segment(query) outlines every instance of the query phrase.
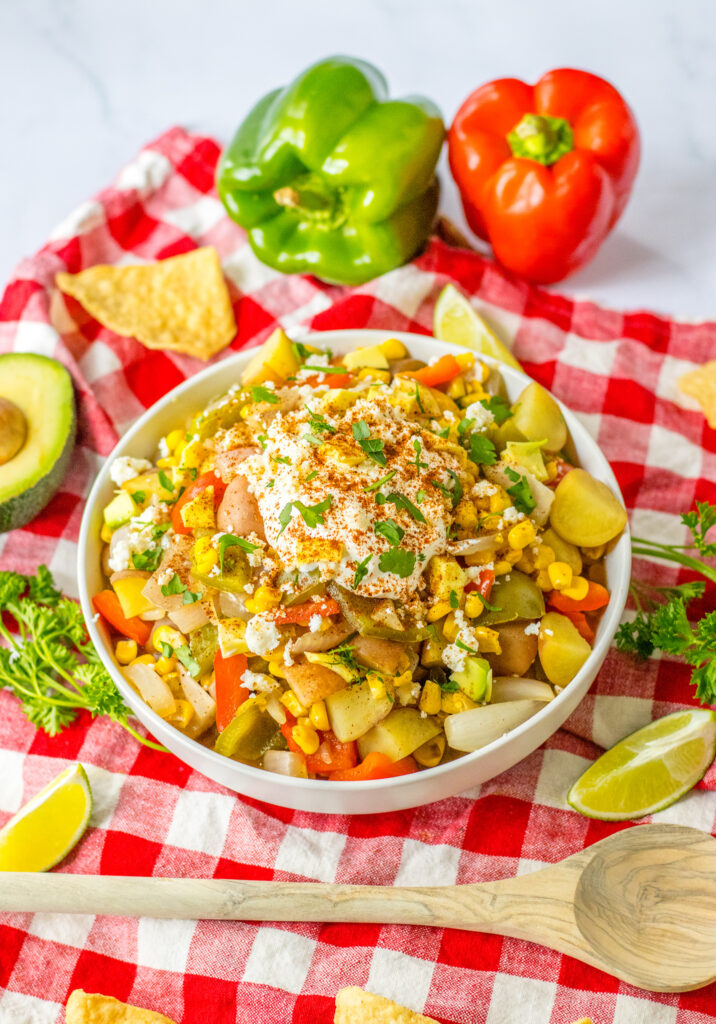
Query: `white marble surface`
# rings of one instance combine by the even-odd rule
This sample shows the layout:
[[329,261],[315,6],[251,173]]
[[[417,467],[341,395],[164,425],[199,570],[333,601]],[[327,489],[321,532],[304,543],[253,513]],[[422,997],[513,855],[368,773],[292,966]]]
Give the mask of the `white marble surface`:
[[[512,75],[532,80],[551,67],[569,65],[590,69],[614,81],[636,110],[643,134],[643,160],[634,195],[618,229],[591,265],[558,287],[619,308],[649,308],[689,318],[716,318],[716,7],[713,0],[489,0],[169,0],[0,0],[0,280],[6,280],[19,258],[35,250],[70,209],[107,183],[142,144],[176,122],[227,139],[239,119],[262,93],[287,80],[311,61],[338,51],[372,59],[386,72],[395,95],[420,91],[437,100],[448,120],[471,89],[493,77]],[[455,189],[443,169],[443,210],[453,216],[459,210]]]

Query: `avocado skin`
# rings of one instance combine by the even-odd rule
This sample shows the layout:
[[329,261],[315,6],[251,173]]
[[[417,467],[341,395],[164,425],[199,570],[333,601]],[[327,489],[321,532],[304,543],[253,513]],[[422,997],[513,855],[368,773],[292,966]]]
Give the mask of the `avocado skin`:
[[[55,363],[57,367],[61,367],[70,382],[69,392],[71,397],[72,407],[69,427],[62,450],[46,474],[40,478],[30,488],[0,502],[0,534],[5,532],[22,527],[35,518],[50,501],[59,489],[67,473],[74,448],[77,431],[77,420],[74,396],[71,385],[71,378],[65,367],[48,357],[27,354],[26,358]],[[14,358],[23,358],[11,353],[2,357],[2,369],[6,370]],[[48,401],[55,396],[49,395]]]

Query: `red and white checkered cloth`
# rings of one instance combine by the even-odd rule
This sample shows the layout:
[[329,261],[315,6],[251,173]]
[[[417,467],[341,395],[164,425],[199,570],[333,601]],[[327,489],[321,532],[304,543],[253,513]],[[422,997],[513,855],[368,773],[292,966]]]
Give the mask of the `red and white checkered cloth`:
[[[61,359],[73,374],[80,400],[77,456],[60,493],[31,525],[0,538],[0,567],[30,572],[45,561],[66,592],[74,595],[76,546],[83,501],[98,465],[133,420],[164,393],[201,368],[193,358],[151,350],[88,321],[79,328],[64,321],[53,298],[55,273],[98,264],[153,260],[211,243],[217,248],[230,283],[238,327],[233,350],[262,342],[276,324],[324,329],[363,327],[431,333],[433,303],[446,282],[454,281],[501,333],[514,339],[515,353],[528,371],[577,412],[616,469],[638,535],[683,540],[677,514],[698,499],[716,499],[716,434],[674,383],[681,373],[714,356],[716,325],[680,323],[643,312],[624,315],[521,284],[480,256],[433,240],[417,261],[355,290],[329,286],[310,277],[284,277],[256,262],[242,231],[226,217],[212,185],[218,144],[176,128],[143,150],[110,188],[73,213],[36,257],[21,263],[0,304],[0,351],[36,351]],[[64,872],[317,880],[391,885],[472,882],[521,874],[562,858],[625,826],[588,821],[567,807],[564,794],[592,757],[632,729],[693,699],[684,667],[667,660],[638,665],[612,651],[592,690],[566,725],[547,744],[506,774],[454,799],[401,813],[349,818],[288,811],[235,796],[166,754],[145,750],[111,722],[83,717],[55,740],[32,729],[9,694],[0,695],[0,825],[68,762],[79,759],[88,767],[95,799],[91,830],[59,870]],[[73,988],[104,992],[184,1021],[329,1024],[338,987],[358,984],[445,1021],[466,1024],[564,1024],[587,1014],[598,1024],[697,1024],[716,1021],[716,985],[691,994],[650,996],[569,958],[517,940],[416,927],[254,924],[16,914],[0,916],[0,1023],[53,1024],[64,1020],[62,1006]],[[705,784],[655,819],[715,830],[716,769]],[[641,575],[673,581],[671,570],[642,562]]]

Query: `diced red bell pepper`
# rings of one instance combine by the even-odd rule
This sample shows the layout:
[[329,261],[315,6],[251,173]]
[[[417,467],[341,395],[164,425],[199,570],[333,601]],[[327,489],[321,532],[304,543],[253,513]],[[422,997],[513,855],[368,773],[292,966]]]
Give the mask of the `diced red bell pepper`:
[[321,743],[315,754],[308,755],[306,759],[306,766],[309,773],[324,775],[337,771],[352,769],[356,766],[358,760],[356,743],[352,741],[345,743],[339,741],[331,729],[321,733]]
[[285,722],[280,726],[280,730],[286,741],[289,751],[299,754],[305,763],[306,759],[306,755],[295,741],[292,734],[293,727],[296,725],[297,719],[291,713],[286,710],[285,712],[286,718]]
[[328,598],[317,601],[312,601],[291,607],[279,606],[272,613],[273,620],[278,624],[307,624],[314,615],[318,615],[322,617],[327,617],[339,614],[340,610],[338,603],[333,599]]
[[209,486],[214,486],[214,504],[217,508],[224,495],[227,485],[214,472],[208,472],[201,475],[187,487],[172,507],[171,517],[174,531],[178,534],[191,534],[192,530],[184,525],[181,515],[181,509],[190,501]]
[[323,374],[316,374],[300,381],[303,386],[305,384],[311,387],[315,387],[319,385],[326,386],[330,389],[346,388],[349,387],[352,379],[352,374],[347,372],[342,374],[333,373]]
[[250,691],[242,685],[243,676],[248,667],[248,660],[245,654],[238,654],[225,658],[218,649],[214,659],[216,703],[216,724],[219,732],[226,728],[233,719],[239,706],[250,697]]
[[352,768],[332,772],[329,776],[330,781],[370,781],[398,777],[416,772],[419,768],[413,758],[409,756],[394,762],[385,754],[375,751],[368,754],[362,762]]
[[550,480],[546,482],[549,487],[554,489],[561,481],[574,467],[574,466],[559,456],[553,456],[550,461],[555,462],[556,471],[555,476]]
[[424,385],[432,387],[436,387],[448,383],[454,379],[462,372],[462,368],[453,354],[448,354],[438,359],[435,363],[414,371],[410,371],[406,375]]
[[495,573],[493,569],[482,569],[478,581],[472,581],[465,586],[465,592],[468,593],[477,591],[482,599],[489,600],[489,599],[495,579]]
[[152,624],[136,616],[129,618],[125,617],[118,598],[113,590],[105,590],[93,596],[93,603],[95,608],[110,625],[119,633],[136,641],[139,645],[144,646],[148,643],[152,629]]
[[570,620],[583,638],[591,645],[593,645],[595,635],[584,613],[579,611],[563,611],[562,613]]
[[566,614],[573,612],[588,612],[598,610],[608,604],[610,595],[606,588],[595,582],[589,581],[587,594],[581,601],[570,598],[556,590],[551,591],[547,599],[549,604],[556,610]]

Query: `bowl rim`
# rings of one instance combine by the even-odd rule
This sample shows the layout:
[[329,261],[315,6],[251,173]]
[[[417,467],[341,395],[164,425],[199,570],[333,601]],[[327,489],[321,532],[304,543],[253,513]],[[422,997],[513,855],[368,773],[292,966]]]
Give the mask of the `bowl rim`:
[[[153,403],[130,427],[106,456],[87,497],[79,532],[77,562],[79,597],[89,634],[101,660],[130,709],[156,740],[167,730],[178,747],[190,752],[199,747],[209,764],[225,767],[228,759],[239,777],[265,780],[266,770],[229,759],[175,729],[153,711],[130,687],[105,645],[105,639],[99,629],[89,589],[87,548],[96,506],[109,479],[109,468],[121,449],[125,449],[161,411],[189,394],[222,367],[228,372],[242,368],[262,346],[256,345],[231,354],[188,378]],[[579,686],[597,661],[597,673],[603,664],[626,603],[631,572],[630,526],[629,521],[611,554],[618,562],[611,585],[609,604],[599,624],[596,641],[589,656],[577,674],[555,698],[520,725],[478,750],[464,753],[451,761],[420,771],[433,779],[449,775],[457,764],[465,766],[503,748],[531,730],[544,715],[569,700],[570,691]],[[353,347],[360,343],[355,336],[370,344],[390,337],[406,342],[433,343],[436,355],[448,353],[458,354],[470,351],[461,346],[441,341],[430,334],[369,328],[347,328],[340,330],[300,332],[300,341],[307,344],[343,343],[353,335]],[[317,793],[329,786],[332,793],[377,792],[414,785],[415,774],[370,781],[336,781],[298,778],[273,773],[274,779],[297,793]],[[570,435],[578,450],[587,448],[600,464],[600,476],[625,506],[622,493],[611,466],[597,443],[571,409],[549,391],[565,417]],[[506,381],[512,379],[526,386],[535,379],[492,357],[476,352],[478,359],[499,369]]]

